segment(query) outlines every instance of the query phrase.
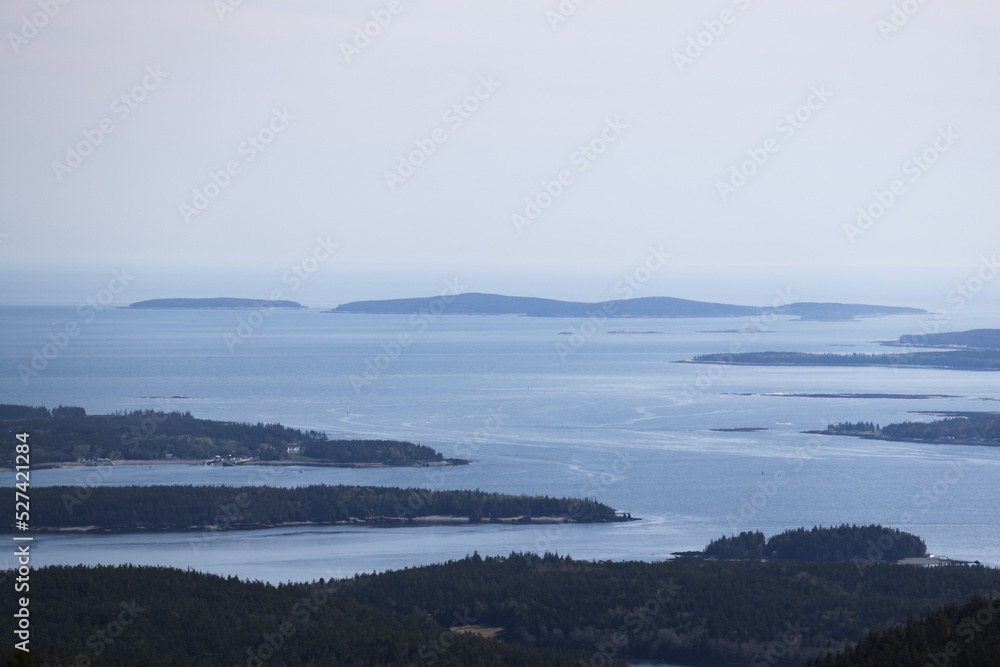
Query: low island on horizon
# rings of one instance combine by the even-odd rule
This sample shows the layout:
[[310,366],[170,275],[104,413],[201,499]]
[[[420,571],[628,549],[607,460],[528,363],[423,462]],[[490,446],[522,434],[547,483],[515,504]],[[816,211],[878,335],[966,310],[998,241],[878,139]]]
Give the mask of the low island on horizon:
[[850,321],[858,318],[910,314],[924,314],[925,310],[917,308],[858,304],[804,302],[790,303],[773,307],[761,307],[698,301],[665,296],[645,297],[595,302],[575,302],[532,297],[523,297],[481,293],[463,293],[430,297],[358,301],[343,304],[322,312],[333,314],[400,314],[409,315],[421,313],[471,315],[514,315],[530,317],[588,317],[603,316],[609,318],[672,318],[751,317],[772,314],[796,317],[800,320],[823,321]]
[[303,309],[307,308],[300,303],[288,300],[249,299],[243,298],[221,297],[213,298],[167,298],[153,299],[135,302],[124,308],[133,310],[144,309],[293,309]]
[[[829,302],[793,302],[776,306],[764,307],[709,302],[662,296],[643,297],[591,302],[578,302],[543,298],[469,292],[426,297],[354,301],[321,312],[329,314],[398,314],[511,315],[528,317],[573,318],[599,317],[614,318],[673,318],[760,317],[770,315],[790,316],[800,321],[851,321],[864,318],[927,313],[922,308]],[[157,309],[307,309],[304,305],[295,301],[225,297],[208,298],[162,298],[137,301],[122,308],[128,310]]]
[[946,370],[1000,371],[1000,329],[979,329],[970,331],[920,336],[901,335],[898,342],[882,343],[891,346],[931,348],[935,351],[927,351],[881,354],[857,353],[843,354],[769,350],[753,352],[701,354],[675,363],[757,366],[883,367],[910,368],[930,368]]
[[957,332],[947,332],[904,335],[895,341],[883,341],[881,345],[899,347],[919,347],[941,349],[959,349],[992,350],[1000,349],[1000,329],[993,329],[984,328]]

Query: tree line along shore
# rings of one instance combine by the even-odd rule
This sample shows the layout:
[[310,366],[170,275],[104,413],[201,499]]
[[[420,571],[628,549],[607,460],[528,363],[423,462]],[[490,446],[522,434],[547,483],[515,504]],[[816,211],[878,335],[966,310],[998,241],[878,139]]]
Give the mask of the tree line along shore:
[[373,465],[401,466],[460,465],[469,463],[467,459],[447,458],[429,446],[403,441],[368,439],[349,439],[329,440],[324,432],[291,428],[277,423],[248,423],[199,419],[186,412],[165,412],[157,410],[122,411],[106,415],[88,415],[83,408],[62,406],[52,408],[1,404],[0,409],[0,431],[6,435],[0,442],[0,464],[13,465],[15,433],[28,432],[31,437],[31,463],[33,467],[67,464],[104,464],[120,461],[149,463],[174,462],[211,462],[223,465],[242,463],[348,466]]
[[[34,487],[31,492],[33,530],[88,530],[108,532],[151,531],[236,530],[307,524],[328,525],[353,523],[378,526],[497,522],[526,524],[544,522],[602,523],[637,520],[595,500],[491,493],[475,490],[435,490],[373,486],[315,485],[302,487],[157,485],[153,486],[100,486],[89,488],[66,486]],[[0,523],[0,530],[14,531],[13,515]],[[13,503],[14,489],[8,492]]]
[[883,426],[872,422],[844,422],[829,425],[826,429],[805,432],[813,434],[851,436],[869,439],[910,442],[992,446],[1000,446],[1000,413],[992,412],[948,412],[944,413],[931,413],[945,418],[927,422],[906,422],[894,423]]

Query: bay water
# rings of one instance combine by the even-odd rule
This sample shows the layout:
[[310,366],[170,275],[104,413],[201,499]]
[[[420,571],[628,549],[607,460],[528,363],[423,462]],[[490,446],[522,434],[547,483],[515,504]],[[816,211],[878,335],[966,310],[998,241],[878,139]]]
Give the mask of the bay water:
[[[879,523],[919,534],[933,553],[1000,566],[1000,448],[944,444],[891,443],[801,433],[840,421],[892,422],[935,419],[926,412],[995,410],[1000,393],[994,373],[927,369],[716,366],[676,363],[697,354],[729,351],[892,352],[877,342],[924,330],[926,314],[842,322],[802,322],[780,316],[763,324],[743,319],[572,319],[444,315],[429,317],[325,314],[318,311],[106,310],[89,322],[71,307],[0,307],[0,402],[36,405],[79,405],[92,414],[147,408],[188,411],[199,418],[272,423],[325,431],[332,438],[386,438],[410,440],[475,463],[453,468],[210,468],[192,465],[77,467],[32,472],[32,485],[229,484],[353,484],[492,491],[595,498],[643,520],[629,523],[554,526],[298,527],[221,533],[39,534],[32,563],[125,563],[169,565],[274,582],[340,576],[440,562],[471,554],[498,555],[516,551],[551,551],[581,559],[660,560],[677,551],[700,549],[713,538],[750,529],[770,534],[801,526]],[[997,317],[983,313],[952,320],[950,331],[996,326]],[[844,398],[832,394],[912,394],[912,398]],[[766,327],[768,333],[740,333],[747,325]],[[67,323],[77,323],[77,335],[63,338]]]

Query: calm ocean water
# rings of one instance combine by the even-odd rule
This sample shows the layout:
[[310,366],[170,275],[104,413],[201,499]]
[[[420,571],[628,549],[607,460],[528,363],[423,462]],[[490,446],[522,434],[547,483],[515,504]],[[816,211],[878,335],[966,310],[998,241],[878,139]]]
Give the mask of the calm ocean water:
[[[670,363],[699,353],[775,349],[826,352],[887,351],[874,342],[920,331],[926,316],[830,323],[775,321],[767,334],[725,333],[751,324],[745,319],[616,320],[593,324],[583,320],[458,316],[413,321],[409,317],[328,315],[314,310],[254,315],[246,311],[105,311],[89,322],[71,308],[0,308],[0,402],[40,405],[79,405],[94,413],[140,408],[186,409],[198,417],[272,422],[327,431],[330,436],[404,438],[477,463],[452,469],[209,469],[195,465],[39,471],[31,481],[41,484],[276,484],[345,483],[456,488],[594,497],[644,520],[628,524],[552,527],[308,528],[205,535],[199,533],[113,536],[67,535],[38,537],[34,563],[157,563],[277,582],[433,563],[472,554],[503,554],[515,550],[549,550],[589,559],[663,559],[673,551],[695,549],[724,533],[847,523],[883,523],[922,535],[931,552],[1000,566],[1000,448],[889,443],[805,435],[800,432],[842,420],[880,422],[933,418],[914,411],[995,410],[1000,393],[996,374],[918,369],[717,367]],[[890,393],[952,395],[938,400],[781,397],[794,393]],[[980,315],[949,323],[949,330],[996,326],[997,319]],[[80,329],[68,342],[60,335],[71,321]],[[716,432],[733,426],[767,429],[755,432]]]

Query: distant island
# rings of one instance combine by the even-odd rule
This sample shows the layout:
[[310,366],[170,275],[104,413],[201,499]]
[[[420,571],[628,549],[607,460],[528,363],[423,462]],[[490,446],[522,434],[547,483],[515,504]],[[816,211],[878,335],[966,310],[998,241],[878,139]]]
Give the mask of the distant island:
[[221,297],[217,298],[170,298],[146,300],[130,304],[126,309],[302,309],[306,307],[297,302],[288,300],[273,300]]
[[1000,371],[1000,350],[954,350],[937,352],[922,352],[891,354],[858,354],[810,353],[779,351],[703,354],[676,363],[720,364],[727,365],[793,366],[851,366],[920,367],[954,370]]
[[994,350],[1000,349],[1000,329],[977,329],[960,332],[943,333],[916,335],[903,335],[896,341],[883,341],[882,345],[905,347],[952,348],[969,349]]
[[13,465],[15,433],[30,432],[32,437],[31,466],[64,464],[105,465],[116,461],[174,463],[203,463],[220,466],[241,465],[293,465],[347,467],[393,466],[443,466],[469,464],[466,459],[447,459],[430,447],[403,441],[360,439],[328,440],[325,433],[295,429],[278,424],[224,422],[195,418],[189,413],[140,410],[102,415],[87,415],[83,408],[61,406],[53,408],[0,404],[0,464]]
[[793,316],[803,320],[850,320],[860,317],[876,317],[904,314],[919,314],[927,311],[913,308],[832,303],[795,303],[775,308],[768,308],[705,302],[669,297],[648,297],[598,302],[573,302],[531,297],[520,297],[478,293],[465,293],[452,296],[362,301],[350,302],[322,312],[338,314],[409,314],[515,315],[531,317],[567,317],[582,318],[600,315],[610,318],[640,318],[741,317],[759,316],[768,313]]
[[[444,525],[489,522],[522,524],[543,523],[598,523],[636,520],[594,500],[504,494],[475,491],[429,491],[425,489],[366,486],[318,485],[291,488],[264,486],[99,486],[88,490],[86,500],[77,500],[78,488],[66,486],[33,487],[30,498],[34,509],[32,528],[50,530],[76,529],[109,532],[145,530],[176,531],[257,529],[301,524],[320,525],[358,524],[373,526],[412,525]],[[14,530],[13,513],[0,526],[0,530]],[[9,490],[12,502],[14,489]]]
[[773,392],[763,393],[744,393],[735,393],[731,395],[795,398],[825,398],[848,399],[893,399],[916,400],[939,399],[949,399],[960,398],[959,396],[939,394],[909,394],[887,393],[777,393]]
[[813,434],[850,436],[869,439],[910,442],[942,443],[968,445],[1000,446],[1000,413],[992,412],[948,412],[946,413],[933,413],[947,418],[930,422],[907,422],[895,423],[883,426],[869,422],[846,422],[830,425],[825,430],[805,432]]
[[923,314],[928,311],[918,308],[855,304],[799,302],[777,308],[778,313],[796,316],[803,321],[848,321],[860,318],[868,318],[911,314]]
[[702,330],[696,333],[708,333],[731,334],[735,333],[748,334],[770,333],[774,333],[774,331],[761,329],[757,327],[744,327],[737,329]]
[[765,427],[734,427],[730,428],[711,428],[710,431],[717,432],[748,433],[766,431],[771,429]]

